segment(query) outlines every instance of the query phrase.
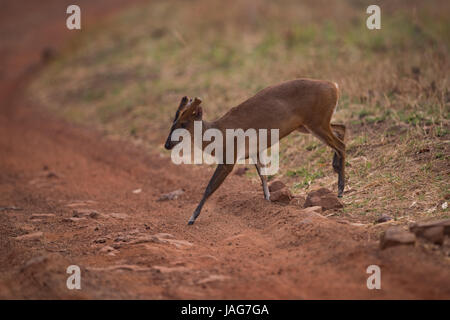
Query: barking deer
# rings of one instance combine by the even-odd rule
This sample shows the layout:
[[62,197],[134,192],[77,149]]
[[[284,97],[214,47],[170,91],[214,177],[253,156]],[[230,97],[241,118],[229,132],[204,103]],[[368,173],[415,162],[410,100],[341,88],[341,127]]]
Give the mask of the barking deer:
[[[334,170],[338,175],[338,196],[342,197],[345,181],[345,146],[344,141],[346,129],[344,125],[330,123],[333,114],[337,106],[339,95],[338,85],[333,82],[308,79],[296,79],[265,88],[244,102],[231,109],[227,113],[217,120],[209,122],[202,119],[203,115],[200,98],[189,99],[183,96],[178,108],[168,137],[165,144],[166,150],[171,150],[179,141],[172,141],[172,133],[179,128],[184,128],[192,134],[194,130],[194,121],[202,121],[202,131],[212,128],[220,130],[225,135],[226,129],[241,129],[246,130],[252,128],[257,129],[279,129],[279,140],[296,130],[303,133],[311,133],[334,150],[332,165]],[[200,213],[205,202],[217,189],[233,169],[234,163],[228,164],[224,162],[218,165],[206,188],[203,196],[188,223],[193,224]],[[255,165],[261,180],[265,198],[269,201],[270,197],[265,176],[261,174],[261,167],[258,160]],[[207,146],[203,142],[203,149]]]

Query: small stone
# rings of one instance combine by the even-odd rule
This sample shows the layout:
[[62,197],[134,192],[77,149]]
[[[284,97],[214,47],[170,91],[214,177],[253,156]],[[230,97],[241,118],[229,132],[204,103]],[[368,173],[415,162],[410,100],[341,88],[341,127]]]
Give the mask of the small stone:
[[270,193],[270,201],[275,202],[283,203],[288,204],[292,198],[292,195],[289,189],[285,188],[280,190],[279,190]]
[[108,215],[114,218],[123,220],[128,218],[128,215],[124,213],[112,213]]
[[92,211],[89,215],[89,217],[93,219],[97,219],[99,217],[99,213],[95,211]]
[[106,246],[102,248],[99,251],[102,253],[107,253],[115,251],[116,250],[112,247],[110,246]]
[[58,175],[55,173],[50,171],[50,173],[49,171],[46,175],[47,178],[58,178]]
[[399,245],[415,245],[415,236],[412,232],[405,231],[397,227],[391,227],[385,231],[381,237],[380,242],[380,248],[383,249]]
[[442,245],[444,241],[444,227],[442,226],[437,226],[429,228],[428,228],[421,233],[421,237],[422,237],[431,242],[435,244],[437,244]]
[[141,193],[142,191],[142,189],[138,188],[140,189],[136,189],[132,191],[132,193],[137,194]]
[[55,217],[55,214],[32,214],[30,218],[30,219],[34,220],[32,219],[37,219],[48,218]]
[[63,218],[62,221],[65,222],[78,222],[82,221],[87,220],[86,218],[82,217],[81,218],[75,217],[70,217],[68,218]]
[[269,190],[270,192],[274,192],[280,190],[287,187],[286,186],[283,182],[282,182],[279,180],[274,180],[273,182],[269,183]]
[[161,195],[159,199],[157,201],[175,200],[184,193],[184,191],[183,189],[180,189],[173,191],[169,193]]
[[391,217],[387,215],[383,215],[375,221],[377,222],[375,223],[382,223],[392,220],[392,217]]
[[72,212],[73,217],[86,217],[95,218],[99,217],[99,213],[97,211],[89,209],[77,209]]
[[228,276],[218,275],[211,275],[207,277],[202,279],[197,282],[199,284],[204,284],[212,282],[220,281],[224,281],[229,279],[229,277]]
[[27,234],[20,236],[14,238],[17,240],[35,240],[41,238],[43,236],[43,232],[42,232],[38,231],[40,232],[29,233],[31,234]]
[[151,267],[158,272],[163,273],[184,272],[189,271],[189,269],[185,267],[181,266],[175,267],[155,266]]
[[416,223],[411,225],[409,229],[413,232],[418,236],[421,236],[424,231],[429,228],[440,226],[442,226],[444,235],[450,236],[450,219],[441,219],[443,220],[439,220],[430,222]]
[[324,211],[328,210],[333,209],[343,208],[343,205],[336,195],[326,188],[322,188],[317,190],[313,191],[308,194],[305,202],[304,207],[318,206],[322,207]]

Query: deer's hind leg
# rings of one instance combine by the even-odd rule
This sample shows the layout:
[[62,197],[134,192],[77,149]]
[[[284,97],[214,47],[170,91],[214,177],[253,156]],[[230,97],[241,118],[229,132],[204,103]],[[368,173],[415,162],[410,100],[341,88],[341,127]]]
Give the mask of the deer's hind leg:
[[[342,197],[345,185],[345,144],[337,135],[343,134],[343,138],[345,135],[345,128],[342,132],[342,125],[337,125],[325,124],[327,125],[312,126],[308,127],[309,131],[326,144],[332,148],[335,152],[333,159],[333,166],[334,170],[338,173],[338,197]],[[335,130],[338,126],[341,133],[334,134],[332,128],[334,126]]]
[[261,174],[260,162],[256,162],[255,165],[257,172],[261,180],[262,185],[265,199],[268,200],[270,200],[270,194],[269,189],[267,184],[267,180],[265,176]]
[[[341,141],[344,142],[345,140],[346,129],[345,125],[341,124],[335,124],[331,123],[330,125],[332,130]],[[336,173],[339,173],[341,169],[341,163],[340,163],[338,154],[335,152],[333,157],[333,161],[332,164],[333,168]]]

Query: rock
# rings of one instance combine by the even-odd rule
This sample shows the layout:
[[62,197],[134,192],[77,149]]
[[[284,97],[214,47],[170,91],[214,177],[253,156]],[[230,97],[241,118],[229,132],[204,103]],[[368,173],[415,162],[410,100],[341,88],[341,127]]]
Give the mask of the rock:
[[220,281],[224,281],[229,279],[229,277],[228,276],[220,275],[211,275],[207,277],[196,282],[199,284],[204,284],[212,282]]
[[128,215],[124,213],[113,213],[109,214],[109,216],[114,218],[124,220],[128,218]]
[[88,206],[96,203],[96,201],[90,200],[81,201],[83,200],[78,200],[68,204],[66,206],[71,208],[76,207],[84,206]]
[[48,218],[55,217],[55,214],[32,214],[30,218],[31,219],[33,220],[36,219]]
[[96,219],[99,217],[99,213],[96,211],[91,211],[93,212],[89,213],[89,218]]
[[313,206],[321,206],[325,212],[327,210],[334,209],[343,208],[343,205],[336,195],[326,188],[322,188],[308,193],[304,206],[305,208]]
[[332,191],[326,188],[319,188],[321,189],[314,190],[308,193],[308,196],[318,196],[320,197],[328,194],[332,194]]
[[116,251],[113,247],[109,246],[106,246],[102,248],[99,251],[102,253],[107,253]]
[[95,240],[94,239],[94,243],[104,243],[108,240],[105,238],[99,238]]
[[399,245],[414,245],[416,239],[414,234],[410,232],[401,229],[397,227],[391,227],[385,231],[381,237],[380,242],[380,248],[383,249]]
[[175,267],[154,266],[151,268],[157,271],[157,272],[164,273],[180,272],[184,272],[189,271],[189,269],[185,267],[181,266]]
[[274,180],[273,182],[269,183],[269,190],[270,192],[274,192],[280,190],[287,187],[286,186],[283,182],[282,182],[279,180]]
[[77,210],[73,210],[72,215],[73,213],[73,217],[87,217],[94,218],[94,219],[99,217],[99,213],[97,211],[89,209],[75,209]]
[[84,217],[79,218],[75,217],[72,217],[68,218],[63,218],[62,221],[65,222],[78,222],[86,220],[88,220]]
[[236,175],[241,176],[245,174],[247,170],[248,172],[249,168],[245,167],[239,167],[241,168],[237,168],[234,173]]
[[444,227],[442,226],[436,226],[434,227],[428,228],[422,232],[420,236],[429,241],[435,244],[437,244],[442,245],[444,241]]
[[43,236],[43,232],[42,232],[38,231],[40,232],[29,233],[31,234],[27,234],[20,236],[14,238],[17,240],[35,240],[41,238]]
[[159,199],[157,201],[175,200],[176,199],[184,193],[184,191],[183,189],[179,189],[174,191],[173,191],[169,193],[161,195]]
[[9,206],[5,207],[0,207],[0,211],[6,211],[10,210],[17,211],[23,210],[24,209],[13,206]]
[[413,224],[409,227],[410,231],[414,232],[418,237],[422,236],[423,232],[427,229],[435,227],[442,226],[443,228],[443,234],[447,236],[450,236],[450,219],[442,219],[444,220],[439,220],[430,222],[418,223]]
[[136,189],[132,191],[132,193],[137,194],[141,193],[142,191],[142,189],[138,188],[140,189]]
[[117,236],[114,240],[114,242],[128,242],[134,239],[132,238],[134,237],[127,235],[121,235]]
[[56,173],[52,172],[48,172],[47,174],[46,172],[46,177],[49,178],[57,178],[59,177]]
[[383,215],[374,222],[376,223],[382,223],[392,220],[392,217],[391,217],[387,215]]
[[270,193],[270,201],[275,202],[283,203],[288,204],[292,198],[292,195],[289,189],[285,188],[280,190],[279,190]]

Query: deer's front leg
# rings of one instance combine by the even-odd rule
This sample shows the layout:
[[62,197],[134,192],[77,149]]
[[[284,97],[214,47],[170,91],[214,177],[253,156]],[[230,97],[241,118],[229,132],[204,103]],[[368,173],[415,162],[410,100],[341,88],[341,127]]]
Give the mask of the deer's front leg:
[[209,182],[202,199],[201,200],[188,222],[188,225],[192,225],[195,221],[199,215],[205,202],[217,189],[223,182],[228,175],[232,170],[235,164],[219,164],[216,169],[210,181]]
[[255,166],[262,183],[263,190],[265,199],[268,200],[270,200],[270,194],[269,189],[267,183],[266,177],[263,175],[261,175],[261,171],[259,163],[255,163]]

